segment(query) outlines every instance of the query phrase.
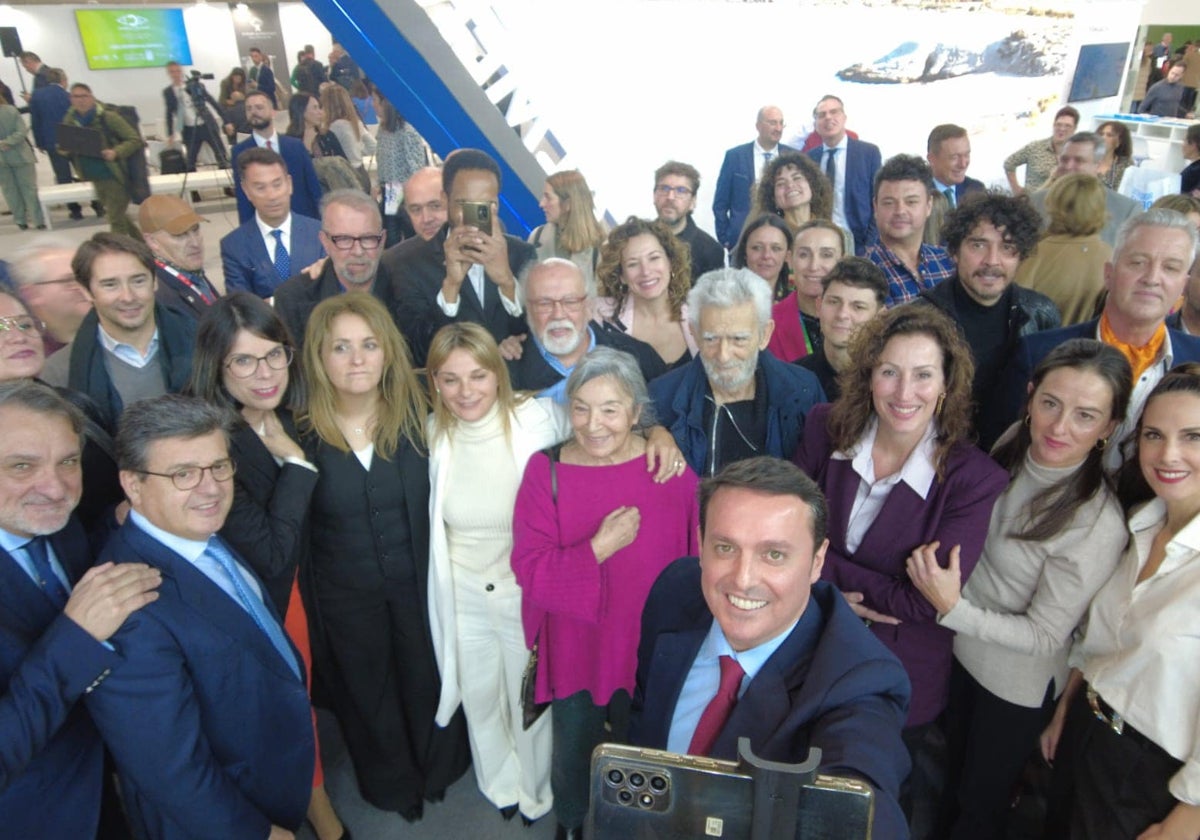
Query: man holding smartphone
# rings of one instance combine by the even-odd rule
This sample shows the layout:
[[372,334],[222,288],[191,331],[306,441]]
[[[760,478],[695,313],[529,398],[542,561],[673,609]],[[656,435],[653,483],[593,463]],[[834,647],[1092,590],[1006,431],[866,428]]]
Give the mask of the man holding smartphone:
[[401,248],[383,262],[395,276],[404,278],[398,320],[418,366],[423,366],[431,335],[444,324],[468,320],[483,325],[499,343],[509,336],[528,332],[517,286],[536,259],[533,246],[502,233],[496,214],[501,183],[500,168],[488,154],[474,149],[459,149],[446,158],[443,168],[443,187],[449,209],[449,222],[433,239],[414,249]]

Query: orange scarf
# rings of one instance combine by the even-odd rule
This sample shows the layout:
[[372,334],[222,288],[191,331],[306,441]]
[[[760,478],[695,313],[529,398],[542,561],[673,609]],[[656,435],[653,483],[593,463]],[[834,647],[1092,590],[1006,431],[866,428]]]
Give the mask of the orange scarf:
[[1100,318],[1100,337],[1102,342],[1111,346],[1120,351],[1129,362],[1133,371],[1133,382],[1136,383],[1140,377],[1154,362],[1158,358],[1167,334],[1165,324],[1160,324],[1150,341],[1143,346],[1135,346],[1121,341],[1115,336],[1106,312]]

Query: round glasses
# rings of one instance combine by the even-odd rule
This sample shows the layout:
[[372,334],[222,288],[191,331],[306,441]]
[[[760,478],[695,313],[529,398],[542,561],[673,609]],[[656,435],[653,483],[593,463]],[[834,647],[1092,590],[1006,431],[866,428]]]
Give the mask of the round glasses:
[[226,369],[235,377],[241,379],[249,378],[256,374],[261,363],[266,363],[267,367],[273,370],[283,370],[290,365],[294,357],[294,351],[290,346],[279,345],[264,356],[258,357],[247,354],[237,354],[230,357],[225,364]]
[[211,472],[213,479],[219,482],[225,482],[231,480],[237,470],[234,460],[226,458],[205,467],[193,466],[182,467],[170,473],[163,473],[146,470],[137,471],[143,475],[169,478],[177,489],[183,491],[191,490],[199,486],[206,471]]

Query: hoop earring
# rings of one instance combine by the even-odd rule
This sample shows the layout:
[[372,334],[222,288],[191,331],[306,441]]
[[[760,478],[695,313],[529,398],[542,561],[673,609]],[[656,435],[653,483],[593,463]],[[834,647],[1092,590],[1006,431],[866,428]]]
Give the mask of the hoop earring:
[[1023,422],[1026,427],[1031,427],[1031,416],[1027,413],[1024,418]]
[[1110,438],[1102,438],[1097,441],[1096,448],[1098,451],[1103,452],[1107,447]]

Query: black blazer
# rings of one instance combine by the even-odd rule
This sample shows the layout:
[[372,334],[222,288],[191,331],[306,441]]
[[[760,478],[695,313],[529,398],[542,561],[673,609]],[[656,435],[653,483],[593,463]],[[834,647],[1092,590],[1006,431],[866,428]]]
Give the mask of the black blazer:
[[[449,229],[448,223],[432,240],[404,248],[405,242],[384,254],[380,265],[399,281],[398,325],[410,345],[417,366],[423,368],[432,336],[443,326],[453,322],[475,322],[485,327],[498,343],[510,335],[524,335],[528,329],[524,318],[511,316],[501,302],[498,288],[490,281],[484,283],[484,300],[480,302],[471,283],[463,281],[458,312],[454,318],[446,316],[436,302],[445,276],[444,245]],[[530,244],[506,235],[509,266],[514,276],[520,278],[523,272],[536,258],[536,249]]]
[[[338,279],[331,260],[329,260],[317,280],[312,280],[305,272],[298,273],[276,288],[274,298],[274,308],[287,325],[298,350],[302,349],[308,320],[313,310],[322,300],[342,294],[344,290]],[[391,276],[381,260],[371,291],[386,307],[399,327],[397,312],[399,299]]]
[[[652,346],[628,335],[609,323],[592,320],[587,325],[595,336],[597,347],[606,346],[628,353],[634,357],[647,383],[667,372],[667,366]],[[520,359],[506,361],[514,390],[540,391],[555,385],[565,377],[550,366],[532,339],[525,341]]]
[[[309,549],[308,512],[313,492],[318,480],[318,472],[293,464],[278,465],[256,432],[243,422],[231,434],[230,453],[237,465],[233,504],[220,533],[263,581],[267,593],[280,617],[286,616],[292,585],[301,561],[307,558]],[[281,409],[280,416],[284,429],[294,440],[298,439],[291,413]]]

